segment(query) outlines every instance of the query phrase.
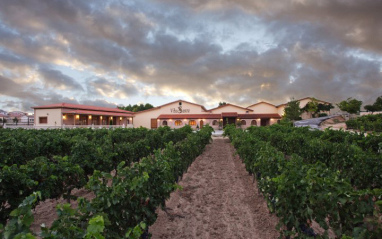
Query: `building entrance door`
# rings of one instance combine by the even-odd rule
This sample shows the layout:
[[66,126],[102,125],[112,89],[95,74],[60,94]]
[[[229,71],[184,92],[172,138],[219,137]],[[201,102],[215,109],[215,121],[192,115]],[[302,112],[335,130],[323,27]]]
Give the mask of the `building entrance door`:
[[223,127],[224,127],[228,124],[235,124],[236,122],[236,117],[224,117],[223,120]]
[[202,120],[200,120],[200,130],[204,125],[204,121]]
[[158,127],[157,123],[157,119],[153,118],[155,119],[151,119],[151,129],[156,129]]
[[270,121],[270,119],[268,118],[262,118],[261,121],[261,126],[268,126]]

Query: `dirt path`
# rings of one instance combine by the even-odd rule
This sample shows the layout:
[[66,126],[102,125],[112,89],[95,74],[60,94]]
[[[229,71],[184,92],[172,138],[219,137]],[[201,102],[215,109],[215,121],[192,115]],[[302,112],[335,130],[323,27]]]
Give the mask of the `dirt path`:
[[183,238],[222,239],[226,238],[271,239],[278,238],[278,233],[275,228],[278,221],[274,214],[270,215],[265,202],[262,196],[258,193],[256,185],[246,171],[244,165],[238,157],[233,155],[235,151],[228,139],[216,138],[212,144],[208,145],[204,153],[195,160],[179,184],[183,187],[183,190],[174,192],[166,204],[167,208],[168,214],[159,209],[158,214],[158,218],[155,224],[151,226],[149,231],[152,235],[152,239],[172,238],[170,239]]

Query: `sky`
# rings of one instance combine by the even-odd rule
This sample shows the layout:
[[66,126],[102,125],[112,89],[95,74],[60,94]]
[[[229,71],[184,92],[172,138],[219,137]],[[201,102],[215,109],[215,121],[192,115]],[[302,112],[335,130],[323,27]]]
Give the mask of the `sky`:
[[287,102],[292,98],[314,97],[334,104],[351,97],[361,100],[366,104],[372,103],[382,92],[382,0],[181,0],[93,0],[0,0],[0,109],[8,111],[18,110],[32,112],[31,107],[62,102],[110,107],[141,103],[149,103],[156,106],[180,99],[201,104],[208,108],[216,107],[220,101],[246,106],[262,101],[278,104]]

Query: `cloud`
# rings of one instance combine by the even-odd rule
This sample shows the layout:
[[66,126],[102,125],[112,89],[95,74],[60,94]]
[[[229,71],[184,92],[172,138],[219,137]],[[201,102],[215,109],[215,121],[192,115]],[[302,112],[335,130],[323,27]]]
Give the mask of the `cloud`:
[[[330,34],[339,38],[346,45],[362,48],[366,50],[382,52],[382,47],[380,43],[382,40],[382,15],[379,13],[382,8],[382,1],[368,0],[363,1],[353,0],[344,1],[340,0],[324,0],[320,1],[306,0],[277,0],[273,1],[263,0],[254,1],[248,0],[218,0],[214,1],[190,0],[186,0],[181,3],[199,12],[208,11],[220,11],[237,7],[244,11],[267,20],[278,21],[286,25],[307,22],[313,25],[319,25],[325,28],[326,34]],[[160,2],[172,3],[179,2],[174,0],[156,0]]]
[[[117,104],[109,102],[105,100],[101,99],[80,99],[78,100],[66,97],[56,93],[44,91],[40,89],[33,88],[28,90],[23,88],[22,84],[18,84],[7,78],[0,76],[0,96],[4,99],[4,97],[12,97],[9,99],[16,99],[16,100],[2,100],[1,103],[3,107],[22,110],[25,111],[30,112],[32,111],[31,107],[35,106],[44,105],[55,103],[59,103],[63,102],[77,104],[95,105],[96,106],[116,108]],[[17,99],[25,99],[21,101],[17,100]]]
[[112,103],[104,100],[98,99],[100,100],[84,100],[80,101],[80,103],[86,105],[90,105],[94,106],[95,105],[100,107],[117,108],[117,104],[113,103]]
[[60,71],[42,67],[44,68],[39,68],[39,73],[40,73],[44,82],[48,87],[52,87],[58,89],[67,90],[84,91],[83,87],[72,78],[64,74]]
[[21,98],[25,97],[29,98],[33,98],[36,96],[32,93],[24,91],[22,85],[20,85],[9,79],[0,75],[0,83],[1,81],[0,88],[0,94],[17,98]]
[[6,100],[1,102],[3,106],[4,107],[17,110],[20,110],[20,102],[10,100]]
[[90,94],[97,97],[111,97],[123,99],[137,94],[138,90],[133,84],[126,82],[119,82],[119,81],[102,78],[96,78],[92,79],[87,80],[87,89],[89,93]]
[[24,87],[24,85],[16,83],[10,79],[6,78],[7,77],[0,76],[0,96],[5,97],[10,97],[14,102],[18,102],[22,110],[30,112],[32,106],[44,105],[47,104],[63,102],[74,103],[78,103],[78,101],[69,98],[53,92],[49,91],[42,90],[34,87],[28,88]]
[[381,1],[329,0],[320,1],[302,0],[274,1],[224,0],[208,1],[190,0],[180,1],[168,0],[122,1],[73,1],[4,0],[0,2],[0,58],[1,94],[27,105],[69,101],[80,103],[85,102],[104,105],[121,103],[120,99],[143,98],[150,100],[157,96],[183,98],[204,104],[222,101],[245,105],[264,100],[274,103],[283,103],[292,96],[296,98],[311,96],[330,101],[338,101],[351,97],[372,101],[382,93],[380,89],[382,57],[382,28]]

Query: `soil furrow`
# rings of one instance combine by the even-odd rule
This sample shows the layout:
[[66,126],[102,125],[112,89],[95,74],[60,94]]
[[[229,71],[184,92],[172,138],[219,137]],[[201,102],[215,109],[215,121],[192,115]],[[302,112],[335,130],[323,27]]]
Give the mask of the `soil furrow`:
[[278,220],[274,215],[269,213],[264,199],[258,192],[256,184],[246,171],[239,157],[234,155],[235,151],[228,139],[216,138],[196,160],[191,166],[180,183],[184,190],[175,191],[166,203],[168,214],[158,209],[158,218],[155,224],[149,230],[153,239],[172,238],[204,238],[217,239],[232,238],[271,239],[278,238],[279,234],[275,228]]

